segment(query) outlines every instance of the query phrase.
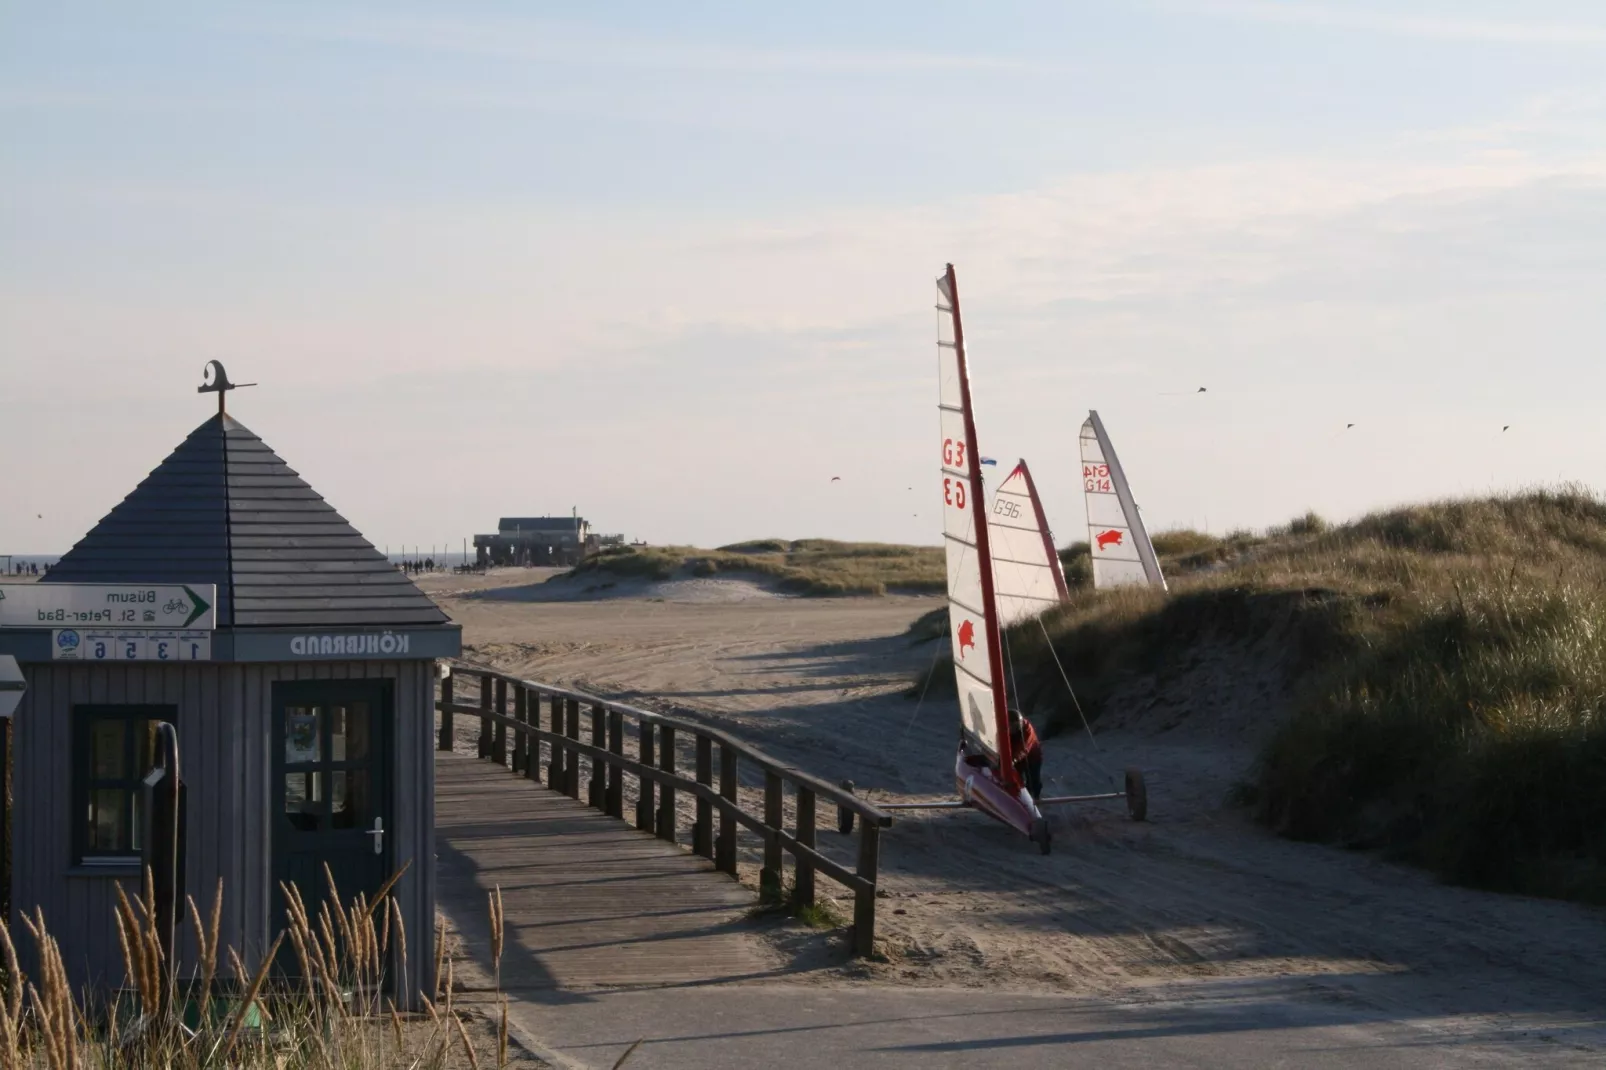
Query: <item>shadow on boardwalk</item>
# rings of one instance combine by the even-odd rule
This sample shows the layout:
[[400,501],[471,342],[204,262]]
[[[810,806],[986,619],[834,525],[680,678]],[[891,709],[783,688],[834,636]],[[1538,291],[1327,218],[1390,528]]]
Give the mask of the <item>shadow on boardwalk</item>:
[[506,926],[501,981],[505,992],[526,993],[544,1003],[587,1000],[584,990],[600,986],[660,986],[712,983],[778,974],[748,914],[755,903],[752,893],[703,859],[563,796],[465,754],[437,754],[436,817],[438,901],[461,938],[458,985],[467,992],[491,985],[490,937],[487,894],[500,886]]

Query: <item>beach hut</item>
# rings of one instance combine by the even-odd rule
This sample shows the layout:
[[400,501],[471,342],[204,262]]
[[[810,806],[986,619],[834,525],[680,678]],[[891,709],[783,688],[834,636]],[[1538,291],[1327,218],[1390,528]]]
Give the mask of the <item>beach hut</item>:
[[[460,629],[258,437],[224,412],[220,390],[218,412],[198,427],[50,571],[48,582],[0,587],[0,652],[18,656],[28,687],[14,717],[11,919],[42,910],[75,985],[107,990],[125,984],[114,911],[116,885],[137,892],[146,842],[143,780],[155,761],[158,723],[175,725],[184,787],[182,887],[207,913],[220,878],[223,884],[221,946],[235,948],[251,969],[285,923],[281,882],[294,882],[311,905],[322,894],[327,866],[343,899],[374,893],[404,868],[392,891],[407,929],[409,990],[395,993],[404,1005],[431,988],[434,953],[433,704],[437,660],[460,653]],[[194,959],[193,937],[180,926],[180,975]]]

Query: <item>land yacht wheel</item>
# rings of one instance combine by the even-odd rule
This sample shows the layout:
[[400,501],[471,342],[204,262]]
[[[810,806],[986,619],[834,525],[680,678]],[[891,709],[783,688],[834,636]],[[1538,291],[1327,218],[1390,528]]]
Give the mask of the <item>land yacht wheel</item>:
[[1128,769],[1125,774],[1125,794],[1131,819],[1140,822],[1146,820],[1147,808],[1146,787],[1142,772],[1136,769]]

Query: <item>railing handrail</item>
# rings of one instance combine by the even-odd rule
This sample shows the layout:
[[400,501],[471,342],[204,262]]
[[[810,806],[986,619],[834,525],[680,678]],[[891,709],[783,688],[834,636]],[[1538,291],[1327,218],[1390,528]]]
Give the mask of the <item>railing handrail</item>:
[[[452,672],[462,671],[486,676],[567,700],[573,700],[655,724],[690,731],[726,746],[786,780],[809,787],[819,797],[829,799],[842,809],[848,810],[882,828],[890,827],[894,821],[891,815],[846,790],[771,757],[756,747],[732,736],[723,730],[694,721],[663,714],[582,692],[520,677],[462,659],[449,659]],[[480,707],[469,709],[458,708],[453,711],[481,715]]]

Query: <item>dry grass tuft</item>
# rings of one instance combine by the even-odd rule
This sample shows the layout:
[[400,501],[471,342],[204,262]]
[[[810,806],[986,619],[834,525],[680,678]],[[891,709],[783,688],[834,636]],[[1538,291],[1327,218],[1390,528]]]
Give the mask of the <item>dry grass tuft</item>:
[[[391,977],[405,978],[405,928],[389,892],[403,871],[398,871],[375,897],[341,901],[326,869],[327,896],[311,912],[298,887],[283,885],[290,923],[249,971],[237,949],[221,947],[222,884],[205,919],[192,899],[187,902],[199,957],[186,978],[168,975],[148,884],[144,897],[132,898],[119,886],[115,912],[130,992],[105,1005],[76,1002],[58,947],[40,911],[21,920],[37,951],[38,977],[24,975],[10,929],[0,923],[0,1069],[141,1070],[152,1067],[188,1070],[216,1067],[274,1070],[376,1070],[394,1067],[435,1070],[480,1066],[480,1053],[508,1065],[507,1006],[503,998],[500,1023],[477,1023],[473,1040],[462,1016],[451,1009],[452,958],[444,957],[445,1013],[424,998],[429,1017],[404,1018],[384,992],[407,992],[405,980],[397,988]],[[300,973],[283,970],[280,951],[288,938]],[[225,956],[234,972],[233,984],[217,982],[218,965]],[[500,959],[501,907],[499,892],[491,902]]]

